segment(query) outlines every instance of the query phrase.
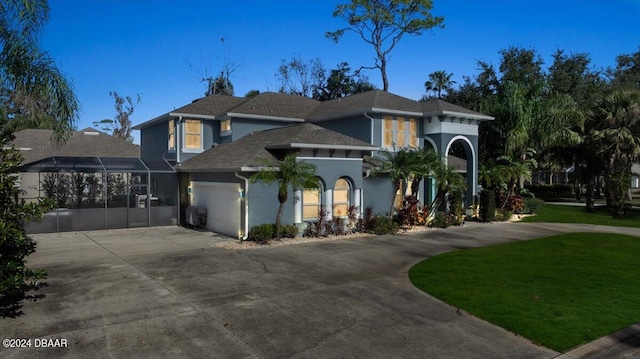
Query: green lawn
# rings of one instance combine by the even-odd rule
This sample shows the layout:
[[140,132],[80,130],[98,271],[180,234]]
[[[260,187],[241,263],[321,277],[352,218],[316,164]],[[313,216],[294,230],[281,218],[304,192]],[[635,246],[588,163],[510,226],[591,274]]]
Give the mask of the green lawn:
[[609,212],[603,208],[599,209],[594,213],[588,213],[584,206],[552,205],[548,204],[538,210],[535,216],[523,218],[522,222],[541,222],[564,223],[582,223],[600,225],[620,226],[629,227],[640,227],[640,212],[636,210],[632,213],[630,213],[624,218],[613,218]]
[[410,269],[409,276],[413,284],[424,291],[452,305],[556,351],[563,352],[630,325],[640,322],[640,264],[640,237],[593,233],[573,233],[501,245],[450,252],[424,260]]

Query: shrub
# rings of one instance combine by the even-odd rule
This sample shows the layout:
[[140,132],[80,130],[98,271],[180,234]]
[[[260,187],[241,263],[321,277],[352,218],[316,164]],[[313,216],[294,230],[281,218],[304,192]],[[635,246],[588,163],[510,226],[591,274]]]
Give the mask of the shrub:
[[520,213],[520,212],[524,206],[523,198],[522,197],[518,195],[514,195],[510,196],[507,201],[505,194],[501,194],[500,199],[500,203],[504,203],[505,201],[508,202],[504,205],[504,209],[506,209],[512,212],[516,213]]
[[373,211],[371,207],[366,207],[365,210],[363,218],[360,221],[358,230],[362,232],[371,233],[376,224],[376,217],[373,213]]
[[432,220],[431,225],[432,227],[441,228],[445,228],[449,227],[450,223],[450,218],[452,218],[445,213],[440,211],[435,214],[433,221]]
[[500,221],[509,221],[513,214],[513,212],[508,209],[504,208],[497,211],[495,218],[495,220]]
[[324,206],[322,204],[319,211],[317,221],[308,222],[306,227],[303,233],[303,236],[308,237],[312,237],[327,236],[330,231],[331,223],[327,218],[327,212]]
[[535,198],[524,198],[523,200],[524,206],[522,210],[522,213],[531,214],[536,213],[540,208],[544,207],[545,203],[545,201],[541,199]]
[[[252,227],[249,232],[248,239],[253,240],[259,242],[267,242],[272,239],[275,238],[276,234],[275,224],[265,223]],[[298,235],[299,231],[297,226],[293,224],[288,224],[284,225],[280,225],[280,229],[281,237],[286,238],[294,238]],[[306,228],[305,231],[306,234]]]
[[[252,227],[249,232],[248,239],[253,240],[259,242],[267,242],[272,239],[275,235],[275,224],[262,224]],[[283,226],[281,226],[282,231]]]
[[359,207],[355,205],[350,205],[352,206],[349,206],[347,214],[348,221],[347,225],[349,227],[347,228],[349,233],[353,233],[357,231],[358,231],[358,223]]
[[375,218],[373,226],[367,233],[372,233],[377,235],[390,234],[396,234],[400,228],[399,224],[395,222],[391,219],[385,216],[378,215],[373,218]]
[[488,222],[493,221],[495,217],[496,207],[495,196],[495,192],[492,190],[482,190],[480,194],[480,209],[479,213],[481,221]]
[[535,194],[535,197],[551,198],[571,196],[574,191],[573,186],[568,184],[555,184],[553,185],[531,185],[527,186],[529,191]]
[[462,192],[458,191],[452,191],[449,196],[449,210],[453,220],[453,224],[459,225],[463,223],[464,219],[464,214],[465,216],[462,200]]
[[337,236],[339,235],[343,235],[348,234],[348,230],[345,218],[336,216],[332,218],[331,223],[330,221],[329,233]]
[[294,238],[298,235],[299,231],[298,227],[296,225],[292,224],[289,224],[285,225],[281,225],[281,229],[280,227],[282,237],[290,238]]
[[523,188],[519,190],[519,192],[520,196],[524,198],[535,198],[535,194],[532,192],[527,188]]
[[425,225],[428,215],[428,211],[425,211],[424,207],[417,198],[417,196],[412,195],[410,196],[404,196],[402,203],[402,207],[398,211],[396,216],[396,220],[399,224],[403,226]]

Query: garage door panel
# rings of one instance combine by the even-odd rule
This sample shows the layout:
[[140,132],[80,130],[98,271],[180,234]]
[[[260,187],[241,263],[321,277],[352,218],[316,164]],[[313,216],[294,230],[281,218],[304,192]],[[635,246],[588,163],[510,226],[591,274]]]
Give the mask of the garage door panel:
[[207,208],[207,228],[215,232],[221,233],[235,237],[238,236],[240,229],[240,217],[241,219],[239,190],[241,184],[233,183],[199,182],[191,182],[191,205],[205,207]]

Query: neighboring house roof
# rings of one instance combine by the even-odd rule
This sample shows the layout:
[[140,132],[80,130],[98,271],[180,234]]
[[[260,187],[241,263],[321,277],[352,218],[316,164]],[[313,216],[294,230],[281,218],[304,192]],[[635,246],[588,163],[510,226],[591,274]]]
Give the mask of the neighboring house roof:
[[53,130],[28,129],[16,132],[14,141],[12,143],[15,147],[19,149],[24,159],[23,164],[28,164],[46,158],[54,156],[85,157],[140,157],[140,147],[132,143],[117,137],[111,136],[92,128],[88,128],[78,131],[73,131],[65,143],[57,144],[53,139]]
[[273,129],[255,132],[230,143],[221,144],[185,161],[175,168],[182,171],[231,171],[265,166],[265,161],[276,163],[277,159],[270,150],[298,148],[325,148],[359,150],[369,151],[379,149],[368,143],[334,131],[329,130],[311,123],[300,123]]
[[457,157],[452,155],[448,155],[447,158],[447,163],[448,165],[453,167],[457,172],[462,172],[466,173],[467,167],[467,160],[463,158]]
[[366,113],[385,113],[419,117],[435,115],[460,115],[482,120],[492,120],[492,117],[447,102],[439,99],[434,99],[421,102],[409,99],[381,90],[373,90],[337,99],[322,102],[302,96],[279,93],[266,92],[250,98],[244,98],[221,95],[212,95],[195,101],[187,105],[135,126],[132,128],[139,130],[178,116],[209,119],[225,119],[229,117],[240,117],[258,119],[300,122],[307,120],[316,122],[359,115]]

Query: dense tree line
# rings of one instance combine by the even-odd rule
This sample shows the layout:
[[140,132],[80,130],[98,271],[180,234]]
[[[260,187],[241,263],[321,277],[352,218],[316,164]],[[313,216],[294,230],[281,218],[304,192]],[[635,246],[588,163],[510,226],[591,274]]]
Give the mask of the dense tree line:
[[[496,117],[494,121],[484,122],[480,128],[480,154],[484,169],[488,174],[495,165],[526,166],[524,173],[530,173],[535,162],[539,170],[551,172],[574,165],[576,195],[586,194],[589,209],[593,209],[593,196],[596,185],[601,178],[608,207],[617,215],[623,214],[631,177],[631,163],[640,159],[640,52],[617,56],[615,67],[599,70],[594,67],[588,54],[568,54],[559,49],[552,55],[552,63],[545,69],[541,55],[533,49],[510,47],[500,51],[501,59],[497,66],[482,61],[478,61],[479,73],[472,77],[464,75],[462,84],[455,88],[450,83],[440,84],[445,91],[444,100]],[[429,76],[432,83],[442,75]]]

